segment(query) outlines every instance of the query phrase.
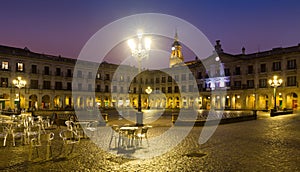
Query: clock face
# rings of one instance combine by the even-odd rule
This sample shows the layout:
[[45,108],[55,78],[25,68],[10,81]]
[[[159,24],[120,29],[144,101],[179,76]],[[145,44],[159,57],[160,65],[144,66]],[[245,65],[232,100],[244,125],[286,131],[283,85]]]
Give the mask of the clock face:
[[216,57],[215,60],[218,61],[221,59],[218,57]]
[[175,50],[175,47],[170,48],[173,50]]

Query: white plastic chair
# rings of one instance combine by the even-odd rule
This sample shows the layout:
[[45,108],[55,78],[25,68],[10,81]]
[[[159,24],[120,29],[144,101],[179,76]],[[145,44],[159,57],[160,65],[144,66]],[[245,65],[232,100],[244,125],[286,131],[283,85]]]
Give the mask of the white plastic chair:
[[136,134],[137,139],[138,139],[140,144],[142,145],[142,141],[144,137],[147,141],[148,146],[149,146],[149,142],[148,139],[147,134],[149,127],[145,126],[146,127],[142,127],[141,132]]
[[6,142],[8,134],[8,128],[7,130],[6,126],[0,126],[0,138],[3,138],[3,146],[6,146]]
[[34,148],[36,151],[37,157],[39,157],[38,148],[45,146],[46,146],[46,160],[50,159],[51,156],[52,158],[52,153],[51,142],[54,138],[54,134],[52,131],[51,133],[47,133],[41,134],[40,138],[35,138],[31,139],[30,146],[29,160],[31,161],[32,160],[33,150]]
[[[73,152],[74,145],[79,143],[80,141],[80,137],[77,133],[77,132],[69,130],[62,130],[59,134],[63,141],[63,145],[61,146],[64,146],[66,150],[68,145],[72,145],[71,151],[67,154],[69,154]],[[62,148],[61,151],[62,153]]]

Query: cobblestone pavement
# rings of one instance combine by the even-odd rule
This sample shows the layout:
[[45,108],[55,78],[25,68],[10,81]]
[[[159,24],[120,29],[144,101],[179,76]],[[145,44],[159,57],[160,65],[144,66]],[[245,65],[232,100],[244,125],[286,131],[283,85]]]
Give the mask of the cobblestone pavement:
[[[148,159],[127,158],[122,156],[122,154],[115,155],[107,152],[100,148],[89,139],[82,139],[79,144],[75,146],[73,153],[67,156],[64,153],[60,154],[60,150],[62,142],[58,137],[59,129],[51,130],[55,132],[55,139],[52,144],[53,148],[53,157],[50,161],[39,158],[32,161],[28,161],[29,146],[24,146],[19,143],[16,147],[12,147],[11,144],[5,147],[0,147],[0,170],[5,171],[300,171],[300,114],[293,114],[266,118],[260,118],[256,120],[230,124],[220,125],[212,137],[203,145],[198,145],[198,139],[203,127],[194,127],[188,136],[182,142],[172,149],[162,155]],[[139,152],[134,149],[133,153],[137,154],[141,152],[155,151],[155,148],[165,144],[171,140],[160,140],[158,143],[148,146],[145,141]],[[167,131],[169,127],[154,127],[149,130],[149,137],[158,136]],[[41,156],[45,154],[40,152]]]

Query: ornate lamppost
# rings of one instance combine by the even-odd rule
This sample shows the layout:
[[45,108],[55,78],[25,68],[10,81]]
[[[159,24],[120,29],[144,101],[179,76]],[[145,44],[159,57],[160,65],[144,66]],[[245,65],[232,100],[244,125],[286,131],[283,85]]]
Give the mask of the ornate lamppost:
[[152,90],[150,86],[148,86],[146,90],[145,90],[148,95],[148,107],[146,108],[150,109],[150,101],[149,94],[151,94]]
[[25,87],[26,83],[26,82],[24,79],[23,81],[21,77],[16,77],[18,78],[13,80],[13,84],[19,89],[19,93],[18,100],[19,98],[18,111],[22,112],[21,111],[21,97],[20,92],[21,88]]
[[[138,63],[138,73],[141,73],[141,63],[142,59],[149,57],[149,53],[151,45],[151,39],[149,38],[144,38],[143,40],[143,34],[142,32],[138,32],[137,34],[138,40],[137,44],[134,39],[132,39],[128,40],[128,44],[131,50],[132,56],[135,57]],[[139,79],[138,84],[138,111],[136,115],[137,125],[143,125],[143,114],[141,110],[141,83]],[[143,42],[144,40],[144,44]]]
[[271,116],[272,114],[272,112],[276,112],[277,111],[276,102],[276,91],[277,87],[278,87],[282,84],[283,80],[282,79],[278,79],[278,76],[274,75],[273,78],[274,79],[271,79],[268,81],[270,85],[270,86],[274,88],[273,90],[274,96],[274,107],[271,111]]

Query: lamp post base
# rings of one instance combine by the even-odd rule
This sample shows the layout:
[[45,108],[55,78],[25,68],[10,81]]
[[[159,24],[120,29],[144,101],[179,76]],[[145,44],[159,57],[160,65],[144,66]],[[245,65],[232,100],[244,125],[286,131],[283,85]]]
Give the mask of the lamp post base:
[[136,112],[136,126],[143,126],[143,112]]
[[271,117],[276,115],[274,114],[278,111],[275,109],[271,109],[270,115]]

